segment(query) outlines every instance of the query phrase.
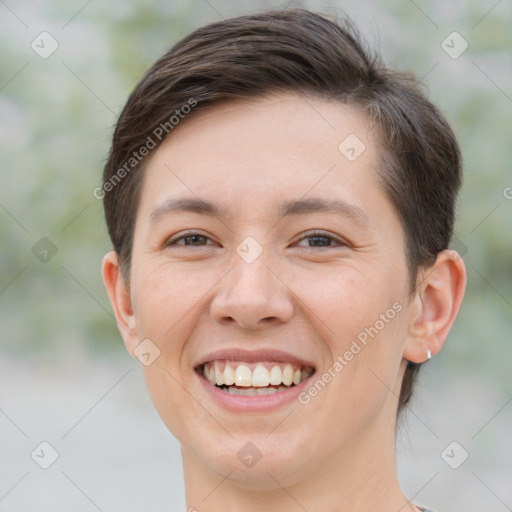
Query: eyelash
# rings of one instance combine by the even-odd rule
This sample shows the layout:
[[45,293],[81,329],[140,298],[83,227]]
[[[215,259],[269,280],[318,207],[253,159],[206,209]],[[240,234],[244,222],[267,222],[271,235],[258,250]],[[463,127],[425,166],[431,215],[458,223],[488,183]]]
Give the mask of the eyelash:
[[[343,240],[328,233],[320,231],[314,231],[308,233],[298,240],[299,242],[305,240],[309,238],[324,238],[336,242],[338,246],[347,246],[348,244]],[[170,239],[165,244],[166,247],[174,245],[178,245],[176,242],[187,239],[192,237],[197,236],[203,237],[207,239],[211,239],[209,237],[200,233],[196,232],[191,232],[184,234],[174,240]],[[322,248],[320,249],[329,248],[333,248],[337,246],[335,246],[307,246],[307,248]],[[197,246],[191,245],[179,244],[185,247],[204,247],[207,245],[203,245]]]

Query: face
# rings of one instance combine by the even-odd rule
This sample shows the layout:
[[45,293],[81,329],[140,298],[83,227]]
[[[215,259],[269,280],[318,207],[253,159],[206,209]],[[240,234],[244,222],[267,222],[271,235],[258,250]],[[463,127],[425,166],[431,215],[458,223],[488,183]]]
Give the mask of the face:
[[268,471],[283,485],[294,483],[329,468],[341,454],[375,449],[383,437],[393,437],[398,396],[405,363],[403,356],[408,320],[408,281],[403,228],[377,177],[379,161],[374,135],[363,115],[347,105],[288,94],[216,106],[180,125],[153,156],[146,169],[135,228],[129,296],[132,309],[131,334],[122,334],[130,353],[146,338],[160,351],[158,358],[143,368],[149,394],[161,418],[183,446],[183,456],[209,472],[230,476],[244,486],[261,489],[275,487]]

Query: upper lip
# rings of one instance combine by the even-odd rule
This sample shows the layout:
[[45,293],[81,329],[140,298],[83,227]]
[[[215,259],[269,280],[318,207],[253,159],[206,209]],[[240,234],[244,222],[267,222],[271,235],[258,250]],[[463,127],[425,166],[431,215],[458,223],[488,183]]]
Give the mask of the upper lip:
[[218,360],[225,360],[247,362],[266,362],[287,363],[298,364],[304,367],[310,367],[315,368],[314,363],[287,352],[268,348],[269,349],[249,350],[235,348],[233,349],[224,349],[212,352],[201,357],[193,366],[196,367],[208,362]]

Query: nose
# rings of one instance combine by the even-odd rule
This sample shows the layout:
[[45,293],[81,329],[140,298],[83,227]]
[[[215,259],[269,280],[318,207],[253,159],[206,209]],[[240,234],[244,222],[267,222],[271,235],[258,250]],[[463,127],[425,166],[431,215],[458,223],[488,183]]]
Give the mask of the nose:
[[223,324],[235,323],[246,329],[259,329],[272,327],[288,321],[292,318],[294,311],[292,293],[280,277],[279,273],[269,267],[269,262],[264,251],[255,262],[249,263],[236,255],[233,268],[219,284],[218,291],[211,303],[210,313],[213,320]]

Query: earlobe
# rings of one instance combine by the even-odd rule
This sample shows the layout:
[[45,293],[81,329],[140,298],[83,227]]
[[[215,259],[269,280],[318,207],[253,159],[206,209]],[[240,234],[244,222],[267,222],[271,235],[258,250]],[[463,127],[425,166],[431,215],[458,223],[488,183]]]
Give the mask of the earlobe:
[[406,344],[404,349],[403,358],[413,362],[420,363],[430,359],[429,355],[435,355],[440,351],[454,322],[460,308],[466,285],[466,270],[463,260],[457,252],[452,250],[445,250],[438,253],[435,263],[423,272],[415,294]]
[[118,327],[128,352],[133,356],[133,351],[138,343],[135,316],[129,291],[126,286],[120,271],[118,256],[116,252],[112,251],[106,254],[103,258],[102,265],[102,276],[114,313]]

